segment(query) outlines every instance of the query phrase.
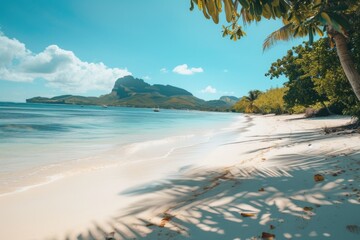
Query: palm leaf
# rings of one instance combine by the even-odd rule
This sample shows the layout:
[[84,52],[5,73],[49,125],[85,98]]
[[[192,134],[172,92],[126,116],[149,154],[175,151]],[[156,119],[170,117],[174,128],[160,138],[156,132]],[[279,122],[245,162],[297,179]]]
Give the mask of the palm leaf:
[[270,34],[265,40],[263,44],[263,50],[265,50],[269,48],[273,45],[278,41],[280,40],[285,41],[289,40],[293,38],[294,27],[292,23],[289,23],[277,30]]
[[253,16],[250,14],[248,10],[243,7],[242,7],[240,11],[242,17],[243,23],[244,27],[245,26],[250,23],[254,20]]

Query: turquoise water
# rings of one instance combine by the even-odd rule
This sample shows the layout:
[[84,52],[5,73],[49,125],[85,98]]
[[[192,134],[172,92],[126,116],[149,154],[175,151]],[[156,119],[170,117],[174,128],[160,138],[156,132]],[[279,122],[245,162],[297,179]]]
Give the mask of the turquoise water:
[[168,157],[177,149],[196,146],[200,148],[205,146],[210,147],[215,142],[210,140],[220,136],[224,137],[233,123],[238,121],[239,114],[191,111],[165,110],[154,112],[150,109],[111,107],[106,108],[95,106],[62,105],[15,103],[0,103],[0,194],[18,190],[31,185],[44,183],[55,179],[65,173],[90,167],[102,167],[113,164],[120,164],[125,162]]

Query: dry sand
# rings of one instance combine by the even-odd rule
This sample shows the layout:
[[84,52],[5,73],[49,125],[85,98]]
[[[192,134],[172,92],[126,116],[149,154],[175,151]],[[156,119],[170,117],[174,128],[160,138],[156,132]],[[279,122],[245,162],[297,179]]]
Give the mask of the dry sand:
[[[360,135],[355,133],[345,134],[336,133],[325,135],[322,130],[325,126],[330,127],[348,123],[351,119],[344,117],[336,117],[309,119],[302,119],[298,116],[248,116],[249,128],[237,128],[238,140],[225,143],[212,149],[194,164],[186,161],[179,163],[169,163],[162,159],[154,161],[130,164],[125,167],[112,167],[71,176],[49,184],[23,192],[6,196],[0,197],[0,239],[104,239],[108,235],[114,235],[114,239],[227,239],[231,240],[246,239],[261,239],[267,235],[270,240],[272,235],[277,239],[360,239]],[[313,178],[317,174],[321,175],[318,182]]]

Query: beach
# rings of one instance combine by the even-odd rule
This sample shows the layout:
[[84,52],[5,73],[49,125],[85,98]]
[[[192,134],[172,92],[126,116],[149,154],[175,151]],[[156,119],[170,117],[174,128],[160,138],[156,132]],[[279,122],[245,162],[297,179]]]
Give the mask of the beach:
[[344,132],[325,134],[324,128],[344,125],[352,120],[348,117],[333,116],[322,118],[303,119],[301,115],[285,115],[281,116],[267,115],[242,115],[241,124],[231,126],[214,144],[208,144],[205,152],[190,148],[173,155],[183,161],[171,161],[171,158],[155,158],[150,161],[132,161],[125,165],[108,165],[68,176],[52,182],[19,192],[0,197],[0,239],[104,239],[108,236],[112,236],[116,239],[233,239],[327,239],[356,239],[360,237],[360,217],[359,213],[360,197],[360,150],[358,133]]

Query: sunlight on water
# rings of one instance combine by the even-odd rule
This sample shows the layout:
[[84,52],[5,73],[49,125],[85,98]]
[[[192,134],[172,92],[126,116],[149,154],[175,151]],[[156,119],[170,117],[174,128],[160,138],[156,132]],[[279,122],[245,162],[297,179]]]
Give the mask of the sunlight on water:
[[140,161],[161,158],[167,158],[179,149],[188,147],[204,145],[211,138],[226,131],[226,129],[239,115],[228,113],[217,113],[193,111],[165,110],[154,112],[150,109],[111,107],[64,105],[5,103],[0,103],[0,194],[17,190],[25,189],[32,185],[50,182],[70,174],[74,174],[85,170],[125,163],[129,161]]

